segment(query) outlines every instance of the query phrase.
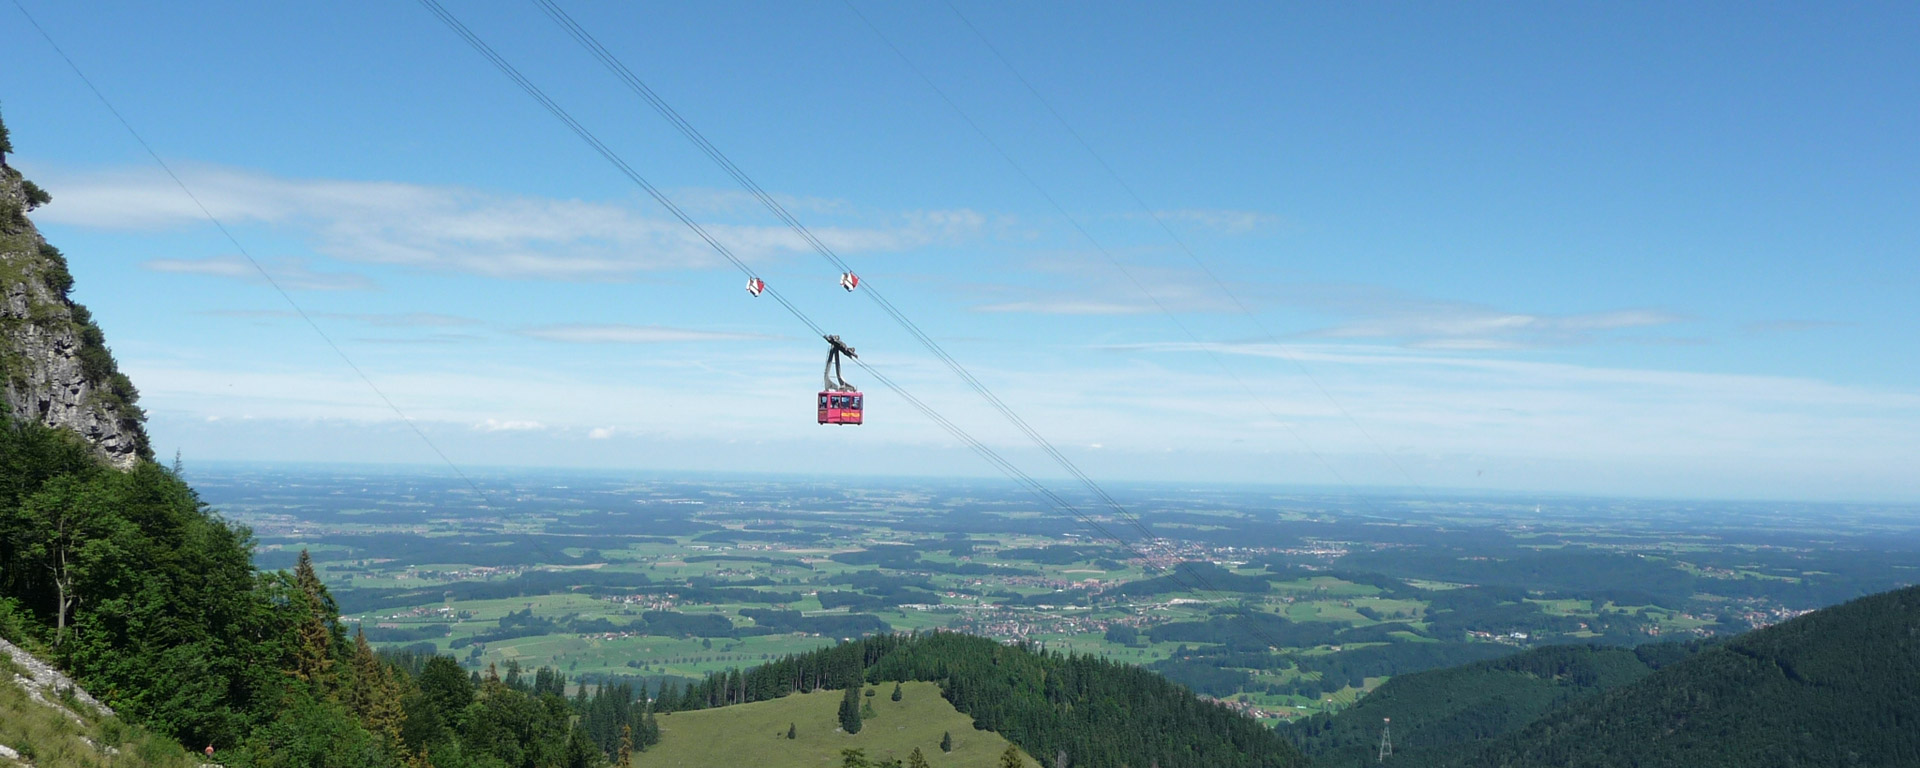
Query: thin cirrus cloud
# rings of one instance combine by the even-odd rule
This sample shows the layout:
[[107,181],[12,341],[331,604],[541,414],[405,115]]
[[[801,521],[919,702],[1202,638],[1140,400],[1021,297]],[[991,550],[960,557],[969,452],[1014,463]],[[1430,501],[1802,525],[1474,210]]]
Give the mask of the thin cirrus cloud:
[[[1162,222],[1183,224],[1222,234],[1232,235],[1247,234],[1273,225],[1281,221],[1280,217],[1263,212],[1228,209],[1177,209],[1153,211],[1151,217]],[[1128,218],[1136,219],[1147,218],[1144,214],[1130,214]]]
[[1661,333],[1665,329],[1691,319],[1683,315],[1658,309],[1636,308],[1561,314],[1514,311],[1474,303],[1409,295],[1377,286],[1335,285],[1291,285],[1270,289],[1278,304],[1334,318],[1334,323],[1297,334],[1309,338],[1385,342],[1413,348],[1443,350],[1505,350],[1575,346],[1602,342],[1677,343],[1689,341]]
[[775,340],[783,337],[762,334],[714,331],[673,327],[614,324],[567,324],[534,327],[520,330],[518,335],[546,341],[581,344],[641,344],[687,342]]
[[[1180,313],[1214,313],[1234,311],[1238,304],[1195,272],[1147,265],[1130,265],[1123,274],[1105,262],[1060,257],[1029,264],[1032,272],[1059,276],[1041,286],[995,285],[974,285],[970,289],[990,299],[970,307],[973,312],[1054,315],[1112,316],[1148,314],[1162,311]],[[1244,303],[1253,301],[1252,297],[1237,297]]]
[[[379,328],[450,328],[477,325],[481,321],[471,318],[435,313],[416,312],[404,313],[348,313],[325,312],[311,314],[316,317],[352,321]],[[210,310],[200,313],[209,316],[256,320],[291,319],[299,316],[289,310]]]
[[[1684,316],[1658,310],[1636,309],[1565,315],[1506,312],[1462,304],[1435,304],[1422,311],[1406,311],[1361,319],[1311,332],[1306,335],[1326,338],[1395,340],[1414,348],[1472,350],[1520,349],[1584,344],[1620,337],[1617,332],[1657,328],[1685,321]],[[1665,336],[1656,340],[1673,341]]]
[[472,426],[474,430],[486,432],[520,432],[541,431],[547,428],[542,422],[531,420],[501,420],[493,418],[488,418]]
[[1149,304],[1106,301],[1092,299],[1062,298],[1004,302],[972,306],[973,311],[987,313],[1012,313],[1066,315],[1130,315],[1156,311]]
[[[473,274],[499,278],[571,281],[629,279],[654,270],[723,267],[725,262],[681,224],[626,203],[506,196],[468,188],[391,182],[283,178],[245,170],[202,166],[182,168],[183,176],[209,211],[226,224],[261,224],[302,230],[316,252],[344,261]],[[43,219],[64,224],[105,229],[149,230],[191,225],[205,217],[167,178],[141,170],[69,175],[42,173],[63,191],[57,203],[44,209]],[[885,215],[878,226],[810,226],[819,239],[841,253],[894,252],[973,237],[987,222],[979,213],[962,209]],[[805,250],[807,245],[786,228],[718,222],[702,222],[716,238],[744,260],[762,260]]]
[[140,263],[141,267],[150,271],[207,276],[231,279],[254,284],[267,284],[269,280],[262,270],[271,276],[271,283],[287,290],[312,291],[370,291],[379,289],[378,283],[363,275],[346,272],[321,272],[309,268],[304,259],[288,258],[262,261],[258,268],[238,254],[197,259],[155,259]]

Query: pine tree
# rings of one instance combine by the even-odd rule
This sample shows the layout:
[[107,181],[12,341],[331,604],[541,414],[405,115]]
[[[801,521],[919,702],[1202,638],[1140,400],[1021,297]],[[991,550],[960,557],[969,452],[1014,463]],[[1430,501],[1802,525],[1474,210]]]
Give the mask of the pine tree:
[[797,730],[795,724],[790,723],[786,736],[787,739],[792,740],[797,739]]
[[854,734],[859,732],[862,726],[861,711],[861,702],[859,694],[860,687],[856,684],[846,689],[839,711],[839,721],[842,729],[849,734]]
[[941,750],[945,753],[951,753],[953,749],[953,744],[950,732],[944,732],[940,745]]
[[909,755],[907,762],[907,768],[931,768],[920,748],[915,747]]
[[998,764],[999,768],[1026,768],[1026,765],[1020,754],[1018,747],[1014,745],[1010,744],[1002,754]]
[[402,696],[401,687],[387,667],[374,652],[363,633],[357,631],[352,661],[353,671],[352,687],[347,691],[347,706],[358,716],[369,731],[385,737],[389,744],[400,744],[401,730],[405,717],[400,703]]
[[633,731],[631,725],[623,725],[617,755],[617,768],[631,768],[632,762],[632,755],[634,743],[633,738]]
[[645,710],[643,715],[640,748],[644,750],[659,743],[660,739],[660,730],[652,708],[648,706]]
[[333,640],[332,627],[338,616],[338,610],[313,568],[309,553],[304,548],[299,555],[295,571],[295,580],[303,614],[296,631],[295,659],[293,673],[295,677],[312,685],[317,692],[330,689],[334,675]]
[[848,748],[841,751],[843,759],[842,768],[871,768],[871,763],[866,759],[864,750],[855,748]]
[[891,700],[895,702],[901,701],[903,697],[902,687],[900,683],[897,682],[891,694]]

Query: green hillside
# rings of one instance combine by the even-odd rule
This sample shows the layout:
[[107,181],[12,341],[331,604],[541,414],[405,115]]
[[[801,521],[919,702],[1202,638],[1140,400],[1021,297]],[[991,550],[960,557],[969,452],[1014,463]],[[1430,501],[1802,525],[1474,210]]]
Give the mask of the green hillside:
[[936,683],[944,698],[979,727],[998,733],[1031,754],[1045,758],[1047,768],[1058,768],[1062,757],[1076,768],[1120,768],[1157,765],[1163,768],[1296,768],[1306,763],[1302,755],[1270,728],[1252,719],[1202,699],[1151,671],[1091,656],[1053,652],[1028,644],[1007,644],[951,631],[908,635],[879,635],[804,654],[792,655],[748,670],[716,674],[679,692],[670,687],[661,697],[660,711],[692,711],[774,700],[798,693],[847,687],[856,682],[918,681]]
[[[851,736],[840,729],[836,716],[842,692],[822,690],[772,700],[713,709],[673,713],[659,717],[661,743],[636,758],[636,765],[666,768],[736,768],[828,768],[842,765],[841,749],[860,748],[875,762],[893,758],[905,762],[913,748],[919,748],[932,766],[994,766],[1009,742],[992,732],[975,730],[969,717],[960,713],[942,698],[937,684],[914,682],[902,684],[902,701],[890,701],[891,686],[867,686],[877,695],[865,698],[876,714]],[[952,734],[953,753],[943,753],[939,746],[944,735]],[[786,738],[791,724],[796,738]]]
[[1688,646],[1661,644],[1635,650],[1586,646],[1552,646],[1519,653],[1501,659],[1395,677],[1352,707],[1334,715],[1316,715],[1287,726],[1286,732],[1313,760],[1316,768],[1338,768],[1376,764],[1383,720],[1391,718],[1395,766],[1425,766],[1448,761],[1466,744],[1478,743],[1521,729],[1547,713],[1576,700],[1631,683],[1690,653]]
[[1468,766],[1597,768],[1630,765],[1639,768],[1767,768],[1771,766],[1920,766],[1920,586],[1863,598],[1746,634],[1613,691],[1573,703],[1480,750],[1456,754],[1447,765]]

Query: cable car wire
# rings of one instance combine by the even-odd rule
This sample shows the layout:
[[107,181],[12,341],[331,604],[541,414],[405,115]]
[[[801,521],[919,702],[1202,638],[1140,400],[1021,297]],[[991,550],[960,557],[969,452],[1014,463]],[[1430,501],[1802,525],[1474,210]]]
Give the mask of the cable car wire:
[[1218,366],[1252,399],[1256,402],[1342,485],[1351,487],[1342,473],[1263,398],[1258,395],[1240,376],[1156,295],[1149,289],[1095,237],[1033,176],[926,73],[850,0],[842,0],[848,9],[857,17],[916,75],[973,130],[980,139],[1046,201],[1084,239],[1112,266]]
[[458,477],[485,501],[487,495],[396,403],[314,319],[211,211],[160,155],[18,0],[12,0],[13,4],[40,35],[148,155],[180,189],[200,212],[245,259],[301,320],[305,322],[358,378]]
[[[851,266],[692,125],[553,0],[532,0],[564,31],[691,142],[822,257],[846,275],[856,274]],[[865,283],[866,295],[997,411],[1143,536],[1148,541],[1159,537],[1032,426],[895,305],[870,280]]]
[[[749,267],[655,186],[634,169],[583,125],[436,0],[419,0],[420,4],[460,37],[625,176],[641,188],[737,268],[751,277],[754,273]],[[1048,503],[1068,512],[1101,535],[1144,558],[1152,558],[1149,553],[1139,550],[1025,472],[866,362],[853,358],[858,366],[977,453]],[[818,324],[770,285],[764,290],[798,320],[823,337],[827,335]]]
[[[1205,343],[1094,236],[1030,173],[883,31],[850,0],[843,0],[843,4],[911,71],[970,127],[979,138],[1030,186],[1149,301],[1203,351],[1343,485],[1350,487],[1345,478],[1308,440],[1275,412],[1214,350]],[[1256,625],[1248,625],[1250,630],[1276,647],[1280,644]],[[1332,397],[1308,371],[1308,376],[1327,398]],[[1242,311],[1246,309],[1236,296],[1229,294]],[[1345,410],[1341,409],[1355,425],[1359,426]],[[1218,283],[1219,279],[1208,270],[1208,274]],[[1399,468],[1398,461],[1388,460]]]
[[[1198,336],[1149,290],[1042,185],[1002,147],[928,75],[849,0],[843,0],[844,4],[912,71],[971,127],[973,131],[1044,199],[1118,271],[1144,295],[1178,328],[1207,352],[1208,356],[1297,440],[1332,474],[1345,486],[1347,481],[1330,462],[1287,422],[1276,414],[1213,350],[1205,348]],[[1139,521],[1056,451],[1051,451],[1055,458],[1091,487],[1097,496],[1125,517],[1148,537],[1154,536]],[[1255,624],[1249,624],[1248,629],[1276,648],[1283,644]],[[1220,593],[1198,572],[1188,572],[1211,592]],[[1177,576],[1181,573],[1176,567],[1171,575]]]
[[1175,231],[1160,213],[1147,204],[1143,198],[1024,75],[960,9],[952,0],[941,0],[994,56],[1101,167],[1134,202],[1232,303],[1284,357],[1295,365],[1314,387],[1367,441],[1392,466],[1412,485],[1424,492],[1424,487],[1324,385],[1303,360],[1299,359],[1217,274]]

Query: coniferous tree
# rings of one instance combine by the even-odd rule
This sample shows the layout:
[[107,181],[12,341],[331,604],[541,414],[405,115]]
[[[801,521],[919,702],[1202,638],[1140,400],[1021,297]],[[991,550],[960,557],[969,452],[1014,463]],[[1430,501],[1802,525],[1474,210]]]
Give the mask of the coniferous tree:
[[862,721],[860,708],[859,685],[847,688],[839,709],[839,721],[842,729],[849,734],[854,734],[859,732],[862,726]]
[[309,553],[304,548],[298,558],[295,573],[295,581],[299,594],[301,616],[296,631],[293,675],[308,684],[318,693],[329,691],[334,679],[333,628],[337,621],[338,611],[313,567]]
[[616,761],[617,768],[631,768],[634,743],[633,738],[633,730],[631,725],[622,725],[621,736]]
[[910,753],[907,761],[906,768],[931,768],[920,748],[916,747]]
[[789,729],[785,737],[790,740],[793,740],[797,738],[797,730],[795,724],[790,722]]
[[872,764],[866,759],[865,750],[854,748],[841,749],[843,761],[842,768],[871,768]]
[[1017,746],[1010,744],[1002,754],[998,763],[998,768],[1026,768],[1025,763],[1021,756]]
[[584,728],[574,727],[568,737],[562,755],[562,765],[566,768],[595,768],[596,764],[603,764],[604,758],[590,741]]
[[943,732],[943,737],[939,746],[944,753],[951,753],[953,749],[953,744],[950,732]]
[[896,683],[890,697],[892,701],[897,702],[902,700],[903,696],[901,683],[897,682]]
[[356,714],[369,731],[385,738],[389,745],[401,744],[401,730],[406,715],[401,706],[402,690],[386,664],[382,663],[366,640],[363,632],[356,632],[354,655],[352,659],[353,677],[346,697],[349,710]]
[[452,658],[436,655],[427,661],[419,679],[419,686],[424,696],[441,716],[450,719],[466,708],[474,699],[474,685],[467,675]]

